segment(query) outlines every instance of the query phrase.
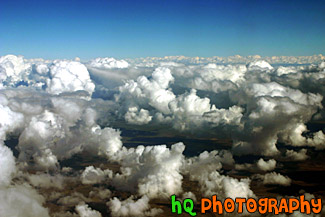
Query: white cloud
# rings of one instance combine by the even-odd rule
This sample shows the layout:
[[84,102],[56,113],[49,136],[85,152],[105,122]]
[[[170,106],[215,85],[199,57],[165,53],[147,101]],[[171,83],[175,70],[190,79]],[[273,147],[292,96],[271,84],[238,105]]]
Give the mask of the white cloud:
[[248,70],[252,71],[256,70],[265,71],[269,71],[273,70],[273,67],[267,62],[263,60],[259,60],[251,62],[248,65]]
[[234,164],[228,159],[233,157],[227,153],[223,151],[219,153],[218,151],[214,151],[208,152],[206,151],[201,153],[198,157],[187,158],[182,169],[183,173],[189,175],[190,180],[198,181],[202,194],[206,196],[218,195],[218,198],[223,199],[229,197],[233,198],[238,197],[256,197],[250,188],[250,179],[243,179],[239,180],[228,176],[222,175],[217,171],[221,170],[223,164],[228,165]]
[[31,185],[35,187],[48,188],[46,189],[52,188],[63,189],[64,187],[65,177],[59,174],[52,175],[45,173],[38,173],[36,174],[25,174]]
[[35,190],[27,186],[11,186],[13,187],[6,188],[0,187],[0,216],[13,216],[22,217],[20,216],[29,217],[49,217],[49,214],[47,208],[45,208],[41,205],[44,203],[44,198],[38,194]]
[[152,79],[148,80],[147,77],[143,76],[138,77],[136,81],[131,80],[125,83],[125,85],[120,87],[119,89],[121,93],[118,97],[118,99],[131,106],[126,107],[134,106],[138,104],[142,108],[146,107],[151,106],[160,112],[166,114],[171,113],[168,106],[169,102],[173,100],[175,96],[171,91],[167,89],[170,82],[172,82],[174,79],[169,69],[165,67],[160,67],[156,68],[152,75]]
[[308,145],[316,147],[317,150],[321,150],[325,149],[325,135],[321,130],[319,131],[315,133],[314,133],[312,138],[308,138],[307,141],[307,143]]
[[[77,216],[68,210],[74,207],[80,216],[100,216],[99,212],[91,209],[86,203],[101,200],[107,200],[118,191],[126,191],[134,195],[127,200],[111,199],[108,204],[113,216],[154,216],[162,211],[150,208],[149,199],[156,198],[168,199],[173,193],[193,198],[198,192],[184,188],[184,176],[198,183],[198,189],[205,196],[216,194],[223,199],[227,197],[256,197],[250,186],[250,178],[237,179],[229,176],[229,169],[244,169],[253,173],[275,170],[277,162],[272,159],[267,161],[261,158],[256,162],[236,164],[232,154],[270,155],[279,162],[304,160],[308,158],[306,153],[323,150],[325,138],[323,131],[314,132],[307,128],[310,120],[323,120],[325,116],[322,104],[324,93],[325,63],[308,66],[273,66],[269,63],[300,61],[309,62],[323,60],[324,56],[302,57],[266,57],[254,56],[246,57],[236,56],[225,58],[191,58],[181,57],[149,58],[138,60],[116,60],[112,58],[98,58],[83,65],[80,61],[60,60],[48,61],[40,59],[28,60],[20,56],[9,55],[0,58],[0,192],[0,215],[12,216],[24,214],[32,216],[48,216],[48,209],[41,207],[45,200],[54,200],[63,207],[52,216]],[[120,131],[109,127],[111,122],[123,130],[131,125],[151,125],[140,127],[145,130],[153,126],[158,130],[164,127],[164,132],[190,137],[204,137],[213,143],[221,138],[228,142],[233,141],[233,148],[228,151],[204,151],[198,156],[184,157],[185,144],[179,143],[168,148],[164,145],[129,148],[123,147]],[[120,170],[114,172],[89,161],[82,172],[70,167],[61,168],[60,162],[84,151],[91,157],[100,155],[117,164]],[[290,178],[274,172],[258,176],[265,184],[290,185]],[[76,187],[68,196],[60,192],[71,182],[91,190],[85,194],[81,194]],[[279,141],[286,146],[308,147],[297,151],[283,149],[286,157],[281,157],[278,148]],[[3,141],[18,137],[18,145],[10,148],[18,155],[17,159]],[[237,62],[242,64],[226,65],[217,65],[218,62]],[[41,197],[26,182],[40,190],[45,197]],[[47,196],[48,189],[53,187],[58,191]],[[35,211],[26,209],[35,205]],[[19,202],[8,204],[12,199]]]
[[310,157],[307,154],[307,150],[305,149],[301,149],[301,150],[297,152],[293,150],[286,150],[286,158],[288,158],[288,160],[293,161],[302,161],[307,159]]
[[127,123],[138,125],[141,125],[149,123],[152,119],[152,116],[150,116],[149,111],[141,108],[139,112],[137,107],[130,107],[126,113],[125,115],[125,119]]
[[100,183],[107,180],[112,178],[113,174],[113,172],[112,171],[108,169],[104,170],[104,171],[99,168],[94,168],[93,166],[89,166],[85,168],[81,175],[81,182],[84,184],[93,184]]
[[110,69],[113,68],[128,68],[129,65],[127,61],[123,60],[117,60],[113,58],[109,58],[107,57],[105,58],[99,58],[93,59],[88,63],[91,67],[104,68]]
[[133,216],[137,217],[144,216],[156,216],[156,215],[161,213],[163,211],[160,209],[154,208],[150,208],[149,202],[149,198],[145,196],[144,196],[137,200],[135,200],[131,197],[123,201],[121,201],[117,198],[115,197],[107,203],[111,211],[112,215],[113,216],[120,217]]
[[91,95],[94,90],[95,86],[90,79],[89,74],[86,67],[82,64],[78,62],[64,61],[55,61],[53,65],[50,66],[50,77],[47,81],[47,86],[46,90],[52,94],[59,94],[63,92],[71,92],[81,90],[87,91]]
[[215,172],[198,174],[197,176],[190,176],[190,180],[198,181],[203,195],[209,197],[213,195],[218,195],[218,198],[223,199],[229,197],[233,198],[240,197],[246,198],[251,197],[256,197],[252,190],[250,188],[250,179],[247,178],[239,180],[231,177],[222,175],[218,172],[214,171]]
[[118,155],[118,160],[121,165],[121,173],[116,174],[113,178],[112,183],[116,188],[123,190],[127,190],[132,192],[136,192],[140,195],[145,195],[151,198],[168,198],[170,195],[180,193],[182,192],[182,181],[183,177],[180,173],[180,169],[184,157],[182,153],[186,147],[181,143],[176,144],[172,145],[170,149],[163,145],[142,147],[144,146],[138,146],[134,149],[123,149]]
[[266,184],[278,185],[289,186],[291,185],[291,179],[288,177],[282,175],[278,173],[272,172],[264,175],[263,179],[263,183]]
[[9,85],[12,85],[18,82],[23,80],[22,75],[22,74],[26,74],[23,76],[27,76],[31,67],[31,65],[30,64],[25,62],[22,56],[8,55],[4,56],[0,56],[0,83],[5,82]]
[[81,217],[102,217],[102,216],[98,211],[94,210],[91,209],[87,204],[81,203],[77,205],[75,209],[80,216]]
[[264,161],[264,159],[262,158],[260,158],[257,163],[257,167],[261,170],[266,171],[271,171],[275,169],[276,165],[276,161],[273,159],[267,160],[269,161]]
[[0,175],[0,187],[3,185],[9,185],[9,184],[11,181],[12,176],[14,172],[16,172],[15,160],[12,152],[9,148],[0,143]]

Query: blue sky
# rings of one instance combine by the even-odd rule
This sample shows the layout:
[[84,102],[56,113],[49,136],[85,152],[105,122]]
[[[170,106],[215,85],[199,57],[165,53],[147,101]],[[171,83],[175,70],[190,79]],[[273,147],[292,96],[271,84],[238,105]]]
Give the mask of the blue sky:
[[86,59],[98,57],[110,56],[119,58],[174,55],[197,56],[207,57],[211,56],[248,55],[259,54],[264,56],[279,55],[302,55],[325,54],[325,1],[275,0],[186,0],[153,0],[149,1],[139,0],[128,1],[124,0],[113,1],[107,0],[86,1],[82,0],[65,0],[47,1],[31,0],[27,1],[17,0],[8,1],[0,0],[0,55],[11,54],[23,55],[28,58],[73,58],[77,56]]

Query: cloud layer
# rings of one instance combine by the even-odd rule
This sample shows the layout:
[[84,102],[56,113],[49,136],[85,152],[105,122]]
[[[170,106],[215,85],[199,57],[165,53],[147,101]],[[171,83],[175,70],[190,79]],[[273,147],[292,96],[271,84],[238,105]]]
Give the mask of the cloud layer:
[[[310,160],[310,153],[321,153],[325,146],[325,135],[322,127],[313,127],[313,123],[322,123],[325,119],[324,105],[325,85],[325,64],[323,56],[301,57],[260,57],[190,58],[176,57],[117,60],[113,58],[99,58],[83,63],[78,60],[61,60],[25,59],[21,56],[7,55],[0,58],[0,216],[69,216],[94,217],[105,216],[106,210],[113,216],[153,216],[161,214],[165,210],[156,206],[153,201],[158,200],[167,201],[171,195],[195,198],[217,194],[220,199],[240,197],[258,197],[251,185],[256,179],[266,186],[275,185],[289,186],[296,181],[280,171],[286,162]],[[137,131],[149,132],[154,139],[156,133],[164,132],[165,137],[187,138],[192,139],[204,138],[212,144],[215,140],[228,140],[227,145],[218,147],[207,146],[209,150],[190,156],[184,153],[195,148],[183,142],[165,145],[139,144],[131,147],[123,143],[121,134],[125,133],[127,140],[133,132],[133,140],[139,138]],[[308,65],[276,66],[281,61],[287,63],[318,63]],[[105,211],[97,210],[94,204],[108,200]],[[246,155],[255,156],[254,161],[243,161]],[[196,183],[197,188],[188,188],[189,183]],[[237,63],[226,65],[217,63]]]

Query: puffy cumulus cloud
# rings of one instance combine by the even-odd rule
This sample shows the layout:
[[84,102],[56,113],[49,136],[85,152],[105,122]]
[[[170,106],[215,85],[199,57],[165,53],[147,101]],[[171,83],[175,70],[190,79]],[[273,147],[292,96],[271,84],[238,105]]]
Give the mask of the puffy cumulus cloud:
[[60,197],[57,201],[57,203],[63,206],[77,206],[77,205],[88,201],[88,198],[87,198],[82,194],[78,192],[73,192],[73,193],[63,197]]
[[[134,107],[152,111],[153,115],[152,122],[167,123],[180,130],[188,130],[192,128],[200,128],[202,124],[207,126],[211,125],[216,126],[224,124],[229,125],[238,125],[242,116],[242,108],[238,106],[233,106],[228,109],[217,109],[215,105],[210,105],[210,99],[206,97],[202,98],[197,95],[197,91],[193,89],[189,92],[184,93],[176,96],[169,87],[170,83],[174,80],[170,69],[165,67],[158,67],[153,73],[151,79],[141,75],[136,81],[132,80],[119,88],[120,93],[116,95],[117,102],[121,104],[122,108],[120,111],[125,117],[127,121],[133,120],[132,117],[137,117],[142,114],[136,115]],[[146,120],[143,124],[148,123],[148,118],[143,118],[148,116],[147,112],[143,111],[142,119]]]
[[[32,118],[22,133],[19,138],[19,147],[21,152],[19,158],[25,161],[31,156],[27,155],[28,150],[34,150],[33,156],[36,162],[40,165],[47,168],[56,167],[58,163],[58,158],[54,155],[49,147],[50,143],[54,143],[55,139],[59,140],[60,138],[64,138],[64,130],[61,125],[63,125],[64,120],[60,117],[46,110],[38,116]],[[34,147],[36,143],[39,146]]]
[[[322,62],[321,64],[305,66],[295,67],[296,73],[290,73],[284,74],[280,76],[274,76],[274,80],[282,85],[301,90],[303,92],[308,93],[318,93],[324,96],[325,91],[324,87],[325,77],[324,69],[322,67]],[[288,67],[286,67],[286,70],[289,70]]]
[[19,136],[18,149],[19,153],[18,162],[28,162],[31,160],[36,164],[34,166],[46,169],[54,169],[58,168],[58,161],[69,157],[84,150],[87,150],[94,154],[101,154],[105,156],[111,156],[122,147],[122,143],[120,139],[120,132],[114,129],[108,127],[102,128],[96,123],[96,111],[90,107],[90,102],[79,97],[77,93],[73,99],[72,95],[66,97],[62,96],[52,96],[36,92],[31,92],[26,90],[12,91],[8,90],[1,93],[2,99],[2,112],[1,127],[0,131],[2,135],[16,130]]
[[[308,131],[304,126],[322,106],[321,104],[322,98],[321,94],[311,93],[290,87],[284,83],[272,81],[288,74],[301,74],[304,67],[296,68],[292,67],[275,69],[267,62],[263,60],[258,60],[247,65],[223,66],[212,64],[193,66],[168,62],[160,65],[154,72],[150,78],[141,75],[136,81],[132,80],[119,88],[119,92],[116,96],[117,103],[121,104],[120,115],[130,122],[130,117],[138,118],[137,113],[141,108],[149,112],[143,112],[143,117],[152,116],[150,123],[161,124],[168,124],[181,131],[191,131],[195,132],[199,129],[206,129],[217,128],[219,133],[231,134],[234,142],[234,152],[243,154],[250,153],[269,155],[274,155],[279,153],[276,146],[277,142],[284,142],[296,146],[307,145],[307,139],[304,134]],[[211,94],[206,97],[200,97],[196,89],[212,92],[216,94],[227,93],[220,95],[226,99],[213,99]],[[216,100],[221,102],[225,108],[216,108],[217,104],[213,104]],[[181,87],[185,90],[181,95],[179,90],[175,91],[170,88]],[[143,124],[149,123],[149,119],[144,118]],[[133,112],[134,106],[139,110]],[[163,77],[158,80],[157,75]],[[283,72],[287,69],[290,73]],[[171,81],[175,81],[172,85]],[[193,85],[197,81],[197,85]]]
[[196,95],[196,90],[192,89],[191,92],[180,95],[174,100],[169,103],[169,107],[172,112],[171,120],[173,125],[176,129],[183,130],[187,130],[193,128],[198,128],[202,126],[202,125],[213,126],[213,127],[221,125],[239,125],[242,117],[242,108],[237,106],[233,106],[228,109],[218,109],[213,105],[210,104],[210,98],[201,98]]
[[311,93],[305,94],[301,91],[286,87],[283,86],[275,82],[269,82],[271,83],[256,84],[258,83],[252,84],[247,90],[249,95],[250,94],[251,94],[255,97],[265,96],[276,97],[287,97],[292,100],[296,103],[298,103],[306,105],[314,105],[321,106],[322,95],[316,94]]
[[241,119],[243,117],[243,113],[244,109],[239,106],[234,106],[230,107],[227,109],[215,109],[213,105],[211,111],[208,112],[203,114],[203,119],[213,126],[223,125],[227,126],[228,125],[232,126],[233,128],[237,127],[240,129],[242,128]]
[[15,159],[12,152],[9,148],[4,145],[4,141],[7,137],[7,134],[12,133],[23,123],[24,117],[23,115],[14,111],[8,106],[9,102],[6,96],[0,93],[0,150],[0,186],[8,186],[11,181],[12,176],[16,171],[16,164]]
[[56,212],[51,215],[54,217],[62,217],[60,216],[69,217],[80,217],[79,215],[73,212],[67,211],[58,211],[60,212]]
[[235,148],[243,152],[258,153],[268,155],[273,155],[278,153],[276,146],[277,140],[284,141],[292,145],[297,145],[306,140],[301,134],[305,129],[301,127],[304,123],[308,122],[321,106],[322,96],[311,93],[305,94],[298,90],[294,90],[275,83],[267,83],[263,84],[254,84],[245,89],[246,94],[237,93],[242,98],[239,100],[246,99],[248,108],[245,117],[244,130],[245,134],[238,134],[238,139],[242,142],[235,142]]
[[[176,100],[172,101],[171,101],[170,105],[169,105],[173,113],[177,115],[177,116],[181,116],[184,115],[185,117],[198,116],[202,116],[204,113],[212,111],[211,110],[210,98],[201,98],[196,95],[196,90],[192,89],[190,93],[183,94],[179,96]],[[211,109],[216,110],[215,106]]]
[[135,201],[133,197],[131,197],[123,201],[121,201],[117,198],[115,197],[107,203],[111,211],[112,216],[122,217],[129,216],[133,216],[137,217],[144,216],[155,216],[163,212],[161,211],[163,210],[156,208],[150,208],[149,202],[149,198],[146,196],[144,196],[139,199]]
[[312,138],[308,138],[307,141],[307,145],[313,146],[318,150],[323,150],[325,147],[325,134],[321,131],[317,131],[319,132],[314,133]]
[[51,188],[63,189],[65,184],[65,177],[60,174],[51,175],[46,173],[28,174],[25,173],[24,175],[31,185],[35,187],[46,188],[46,189]]
[[236,164],[235,167],[236,170],[244,170],[252,172],[270,171],[274,170],[276,167],[276,161],[273,159],[269,159],[271,160],[266,161],[262,158],[261,158],[254,164],[247,163],[241,164]]
[[291,179],[288,177],[287,177],[275,172],[270,172],[272,173],[268,173],[263,176],[261,176],[263,179],[263,184],[280,185],[286,186],[290,186],[291,184]]
[[233,165],[235,162],[232,155],[229,151],[221,150],[223,151],[221,151],[214,150],[210,152],[206,151],[202,152],[199,156],[192,157],[190,158],[186,158],[183,164],[182,168],[182,172],[185,174],[191,175],[193,177],[204,175],[208,175],[210,173],[221,169],[223,165]]
[[307,127],[303,124],[301,123],[299,123],[295,125],[292,125],[292,130],[291,130],[285,135],[283,136],[285,137],[284,140],[288,143],[294,146],[301,146],[306,145],[307,138],[303,136],[302,137],[302,133],[306,132],[307,131]]
[[239,180],[228,176],[222,175],[217,171],[209,173],[205,173],[197,175],[190,175],[190,179],[194,181],[198,181],[201,191],[204,196],[210,197],[213,195],[218,195],[218,198],[223,199],[230,197],[234,199],[237,197],[247,198],[250,197],[256,197],[252,190],[250,188],[250,179],[248,178],[243,179]]
[[315,147],[317,151],[318,150],[321,150],[325,148],[324,144],[325,142],[325,135],[321,130],[317,132],[313,133],[308,137],[303,136],[303,134],[308,132],[306,125],[299,123],[301,124],[294,125],[292,126],[292,130],[289,131],[289,133],[285,134],[284,137],[285,142],[294,146],[306,146]]
[[136,81],[132,80],[127,82],[123,86],[119,87],[120,94],[117,96],[117,100],[125,104],[127,108],[131,106],[139,105],[140,108],[144,108],[151,107],[162,113],[167,114],[171,113],[168,106],[169,102],[176,98],[172,91],[167,89],[170,82],[174,81],[174,78],[171,73],[170,69],[164,67],[160,67],[155,69],[150,80],[147,77],[143,76],[138,77]]
[[246,65],[219,65],[211,63],[204,65],[191,65],[181,64],[173,62],[162,62],[157,66],[171,69],[172,74],[175,79],[174,86],[178,86],[200,90],[211,91],[216,93],[229,90],[235,90],[241,84],[245,81],[245,77],[247,70]]
[[141,108],[139,112],[137,107],[130,107],[127,112],[126,111],[125,118],[126,122],[131,123],[129,124],[141,125],[149,123],[152,119],[152,116],[150,116],[149,111]]
[[248,178],[240,179],[240,180],[227,176],[221,175],[216,171],[210,174],[206,177],[202,177],[198,180],[201,187],[201,190],[205,196],[219,195],[218,196],[218,198],[223,199],[230,197],[230,198],[234,199],[238,197],[245,198],[253,197],[256,198],[255,194],[253,192],[250,188],[250,184],[251,180]]
[[89,74],[87,69],[84,65],[79,62],[67,61],[55,61],[53,65],[50,66],[50,77],[47,81],[47,86],[46,91],[52,94],[58,94],[64,92],[71,92],[81,90],[87,91],[91,95],[94,90],[95,86],[90,79]]
[[296,67],[291,66],[289,67],[279,66],[276,70],[276,75],[279,76],[293,73],[297,73],[298,71]]
[[262,158],[260,158],[257,163],[257,167],[261,170],[266,171],[271,171],[275,169],[276,165],[276,161],[273,159],[267,160],[269,161],[264,161],[264,159]]
[[112,194],[112,193],[109,189],[99,188],[93,188],[93,190],[89,192],[89,197],[92,198],[101,198],[99,199],[107,201],[107,199],[111,198]]
[[52,94],[59,94],[65,92],[72,92],[81,90],[87,92],[91,95],[96,87],[91,80],[87,69],[84,64],[75,61],[63,60],[46,61],[41,59],[29,60],[25,59],[21,56],[8,55],[0,57],[0,80],[2,88],[9,87],[27,86],[39,90],[44,90]]
[[222,184],[225,197],[229,197],[233,199],[237,198],[238,197],[245,198],[252,197],[256,197],[253,192],[250,188],[250,179],[247,178],[238,180],[238,179],[233,178],[229,177],[224,177],[224,179],[222,179]]
[[222,175],[219,172],[223,165],[232,165],[235,163],[230,152],[224,151],[219,152],[217,151],[213,151],[209,152],[205,151],[198,156],[186,159],[183,165],[182,170],[183,173],[189,175],[190,180],[199,182],[200,189],[203,195],[208,197],[214,195],[218,195],[218,198],[223,199],[229,197],[233,198],[238,197],[255,197],[254,193],[250,188],[250,179],[247,178],[239,180],[228,176]]
[[182,193],[182,181],[183,177],[180,172],[180,168],[184,157],[182,154],[185,148],[184,144],[180,143],[172,145],[170,149],[163,145],[142,147],[144,146],[138,146],[137,148],[123,149],[119,154],[118,152],[121,173],[117,173],[113,178],[112,185],[118,189],[130,191],[141,195],[145,195],[151,198],[159,198],[157,197],[167,198],[173,194]]
[[[187,69],[191,72],[187,74],[188,79],[178,79],[183,83],[187,84],[189,87],[201,90],[212,91],[216,93],[223,91],[231,90],[236,89],[239,85],[245,81],[244,77],[247,71],[247,67],[244,65],[225,65],[208,64],[203,66],[197,66]],[[187,77],[179,73],[179,69],[175,69],[175,75],[181,77]]]
[[244,76],[247,71],[247,67],[244,65],[228,65],[224,66],[224,65],[209,64],[207,65],[202,67],[199,71],[200,76],[208,81],[219,80],[221,81],[228,80],[234,83],[240,83],[244,81],[245,80]]
[[94,96],[103,98],[107,98],[107,95],[110,94],[111,90],[115,88],[124,84],[127,80],[131,79],[135,79],[141,75],[147,75],[151,74],[154,68],[153,66],[149,66],[145,64],[131,64],[124,60],[116,60],[113,58],[97,58],[90,61],[85,64],[90,74],[92,81],[95,83],[96,87],[95,91]]
[[23,125],[24,121],[24,115],[11,108],[11,103],[7,96],[1,92],[0,96],[0,162],[1,166],[0,171],[0,216],[49,216],[47,209],[43,208],[44,198],[28,185],[10,185],[13,184],[12,178],[17,172],[16,162],[12,152],[9,148],[4,145],[4,140],[7,139],[7,134],[13,133]]
[[[106,127],[102,129],[97,125],[95,125],[90,128],[86,128],[86,131],[81,131],[79,135],[80,137],[77,141],[75,137],[73,137],[73,140],[75,140],[74,149],[78,148],[79,149],[78,145],[79,145],[86,150],[92,150],[96,151],[97,150],[98,155],[110,156],[115,154],[122,146],[121,137],[120,138],[120,133],[119,131],[109,127]],[[79,141],[83,138],[83,142]]]
[[[22,56],[8,55],[4,56],[0,56],[0,81],[1,83],[5,83],[5,85],[12,85],[23,80],[25,76],[26,77],[27,77],[29,73],[31,68],[31,64],[25,62]],[[22,77],[21,74],[25,74]]]
[[[198,184],[198,188],[204,196],[218,195],[221,199],[240,197],[256,197],[251,189],[249,178],[238,179],[229,176],[229,169],[244,169],[253,173],[274,170],[277,162],[258,157],[256,162],[236,164],[232,154],[270,155],[279,161],[305,160],[308,156],[306,146],[311,153],[324,148],[324,131],[311,131],[309,120],[324,120],[323,103],[325,76],[325,63],[309,66],[275,66],[271,64],[281,60],[293,61],[280,57],[268,58],[257,56],[245,57],[237,56],[226,58],[198,58],[172,57],[124,61],[110,58],[99,58],[83,64],[79,61],[60,60],[50,61],[39,59],[29,60],[15,56],[0,57],[0,192],[0,212],[15,208],[8,198],[20,198],[16,212],[20,214],[24,207],[37,207],[31,211],[23,211],[34,216],[48,216],[47,210],[41,206],[45,201],[30,187],[23,184],[27,182],[46,196],[47,202],[55,201],[63,207],[52,216],[100,216],[99,212],[91,209],[86,203],[113,198],[107,204],[113,216],[154,216],[162,211],[150,207],[149,200],[155,198],[167,199],[173,194],[195,199],[200,193],[184,184],[183,175]],[[162,126],[179,130],[181,135],[191,136],[203,135],[210,139],[226,138],[233,142],[233,148],[228,151],[204,151],[198,156],[186,157],[182,154],[186,146],[181,143],[168,147],[163,145],[129,148],[123,147],[119,130],[108,127],[109,122],[124,129],[131,125],[149,125],[158,129]],[[83,151],[88,153],[87,157],[102,155],[119,167],[110,171],[106,166],[91,162],[81,166],[84,170],[60,163]],[[291,179],[276,172],[255,176],[266,184],[290,185]],[[12,148],[17,159],[5,145],[11,137],[18,138],[18,145]],[[294,150],[281,149],[281,156],[277,156],[279,143],[289,146],[295,146]],[[68,183],[79,185],[68,195],[64,194]],[[120,191],[126,191],[134,195],[128,199],[121,200]],[[232,65],[219,65],[215,63],[229,61],[241,63]],[[322,58],[318,56],[299,60],[309,61]],[[48,188],[55,188],[55,192],[47,196]],[[14,212],[0,215],[16,216]],[[23,198],[33,198],[28,201]]]
[[325,61],[322,62],[317,66],[321,69],[325,69]]
[[[98,113],[91,107],[95,105],[84,98],[79,93],[55,96],[29,89],[9,89],[0,91],[0,131],[1,135],[0,142],[0,161],[1,165],[0,172],[0,216],[49,216],[47,209],[41,206],[46,200],[25,183],[29,183],[45,195],[47,200],[51,200],[53,195],[46,195],[47,189],[54,188],[59,191],[65,188],[67,182],[71,182],[73,178],[66,178],[61,174],[59,161],[70,157],[84,150],[93,155],[101,154],[108,157],[118,151],[123,146],[120,137],[120,132],[109,127],[101,128],[96,122]],[[56,200],[65,207],[78,204],[82,201],[88,201],[85,197],[79,194],[71,194],[71,196],[59,198],[60,192]],[[4,141],[12,136],[17,137],[17,146],[10,148],[17,149],[17,167],[12,151],[4,145]],[[105,175],[102,179],[109,177],[109,170],[98,170],[94,169],[85,175],[84,180],[90,182],[94,181],[92,172],[96,171],[98,176]],[[74,174],[71,168],[61,171],[65,173]],[[50,174],[45,172],[50,170]]]
[[13,174],[16,170],[15,159],[11,150],[7,147],[0,143],[0,166],[1,164],[0,171],[0,187],[3,185],[9,185],[10,182]]
[[81,217],[102,217],[102,216],[98,211],[94,210],[91,209],[87,204],[83,203],[79,204],[78,204],[75,209],[80,216]]
[[81,175],[81,182],[84,184],[93,184],[100,183],[108,179],[111,179],[113,175],[113,172],[110,170],[109,169],[105,170],[104,171],[99,168],[94,168],[93,166],[89,166],[85,168]]
[[273,68],[267,61],[263,60],[255,60],[257,61],[250,62],[247,67],[248,67],[248,70],[252,71],[256,70],[265,71],[269,71],[273,70]]
[[24,116],[21,114],[12,110],[8,105],[10,103],[5,95],[0,92],[0,112],[1,116],[0,123],[0,141],[2,141],[6,139],[6,134],[12,132],[22,124],[24,119]]
[[309,156],[307,154],[307,149],[302,149],[297,152],[293,150],[286,150],[285,157],[290,161],[303,161],[309,158]]
[[128,68],[129,64],[127,61],[123,60],[117,60],[113,58],[109,58],[108,57],[104,58],[99,58],[93,59],[87,64],[92,67],[103,68],[109,69],[114,68]]
[[235,170],[244,171],[256,171],[256,168],[254,164],[246,163],[242,164],[235,164]]
[[41,205],[45,202],[43,197],[39,195],[36,191],[31,188],[27,186],[21,185],[23,186],[11,186],[7,188],[0,187],[0,216],[15,216],[19,217],[23,216],[30,217],[49,217],[48,210]]

